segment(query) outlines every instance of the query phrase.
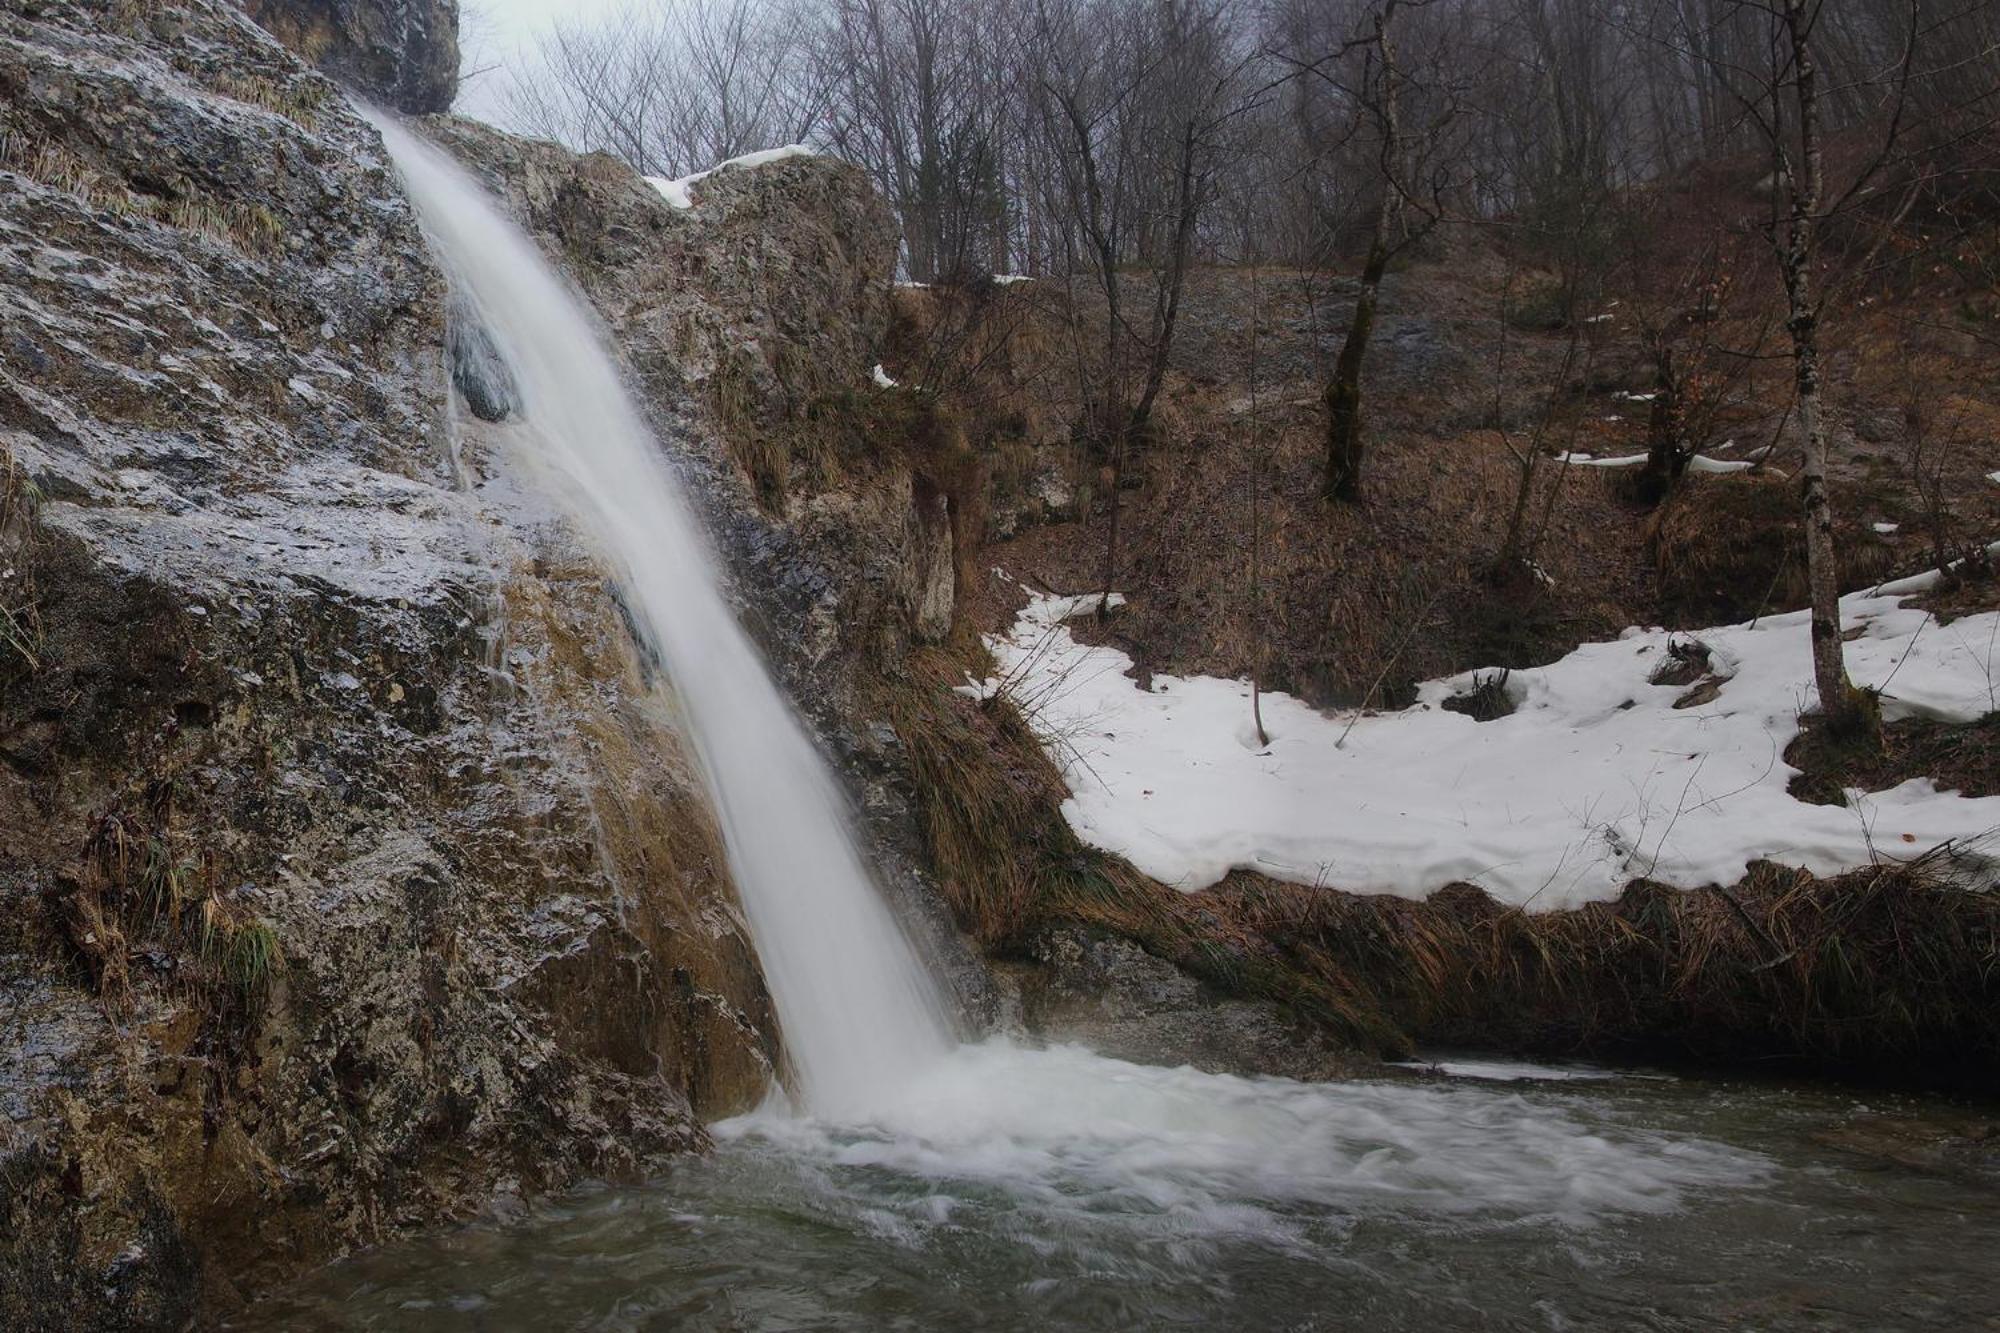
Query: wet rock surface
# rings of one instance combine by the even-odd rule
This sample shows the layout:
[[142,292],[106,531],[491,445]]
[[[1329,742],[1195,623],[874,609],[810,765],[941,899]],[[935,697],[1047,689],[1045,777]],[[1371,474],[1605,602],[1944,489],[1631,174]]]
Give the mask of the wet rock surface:
[[[329,81],[229,4],[46,0],[0,13],[0,598],[10,617],[0,649],[0,1326],[178,1327],[347,1248],[586,1176],[631,1177],[704,1142],[700,1119],[747,1107],[780,1063],[777,1028],[665,685],[633,649],[618,594],[517,462],[511,380],[476,321],[454,309],[378,142]],[[953,627],[957,573],[946,439],[904,393],[872,383],[888,321],[895,238],[885,206],[856,169],[809,157],[711,175],[679,211],[621,165],[440,118],[424,126],[511,202],[597,307],[660,438],[714,532],[744,615],[845,775],[883,878],[978,1027],[996,1017],[999,991],[950,923],[925,867],[906,754],[883,714],[881,684]],[[1052,941],[1040,966],[1058,979],[1022,999],[1035,1026],[1101,1039],[1112,1052],[1296,1073],[1336,1068],[1264,1012],[1222,1002],[1128,945]],[[434,105],[391,74],[369,75],[401,105]],[[355,9],[312,4],[295,11],[344,24]],[[418,23],[420,8],[383,4],[371,13]]]
[[0,1327],[175,1326],[351,1246],[583,1176],[633,1176],[704,1141],[698,1117],[745,1107],[768,1082],[777,1033],[709,819],[663,700],[634,654],[612,590],[477,419],[449,430],[445,290],[374,136],[328,84],[230,6],[44,3],[0,13],[0,479],[0,583],[12,633],[0,646]]
[[1284,1021],[1273,1006],[1225,996],[1127,939],[1074,927],[1044,929],[1030,942],[1025,959],[1004,968],[1020,1024],[1038,1038],[1078,1041],[1103,1054],[1144,1064],[1191,1065],[1209,1072],[1274,1075],[1303,1079],[1344,1078],[1365,1072],[1374,1064],[1328,1042],[1320,1031]]
[[420,115],[449,109],[458,87],[458,0],[242,0],[249,14],[309,63],[369,99],[396,110]]

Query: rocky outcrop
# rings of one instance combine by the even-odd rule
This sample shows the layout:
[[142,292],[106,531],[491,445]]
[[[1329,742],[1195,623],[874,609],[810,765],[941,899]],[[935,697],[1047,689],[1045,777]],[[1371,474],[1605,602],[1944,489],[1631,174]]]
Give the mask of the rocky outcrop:
[[1002,966],[1011,1004],[1026,1029],[1084,1043],[1104,1055],[1146,1064],[1191,1065],[1212,1072],[1271,1075],[1316,1080],[1345,1077],[1372,1070],[1375,1063],[1333,1043],[1322,1028],[1283,1018],[1275,1006],[1225,994],[1123,937],[1073,926],[1053,926],[1038,932],[1023,952],[1025,959]]
[[447,111],[456,95],[459,65],[457,0],[242,0],[249,14],[310,64],[369,99],[399,111],[418,114]]
[[0,1327],[168,1326],[353,1244],[583,1175],[630,1175],[703,1141],[699,1117],[744,1107],[767,1083],[778,1036],[709,820],[655,682],[634,653],[612,589],[473,420],[447,428],[446,293],[373,135],[331,87],[230,6],[47,2],[0,12],[0,760]]

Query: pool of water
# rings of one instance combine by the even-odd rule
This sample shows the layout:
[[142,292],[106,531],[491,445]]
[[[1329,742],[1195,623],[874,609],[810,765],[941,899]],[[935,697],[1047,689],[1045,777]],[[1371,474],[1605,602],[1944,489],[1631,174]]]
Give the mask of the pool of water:
[[249,1329],[1329,1329],[2000,1329],[2000,1189],[1942,1160],[1912,1166],[1841,1142],[1877,1138],[1888,1119],[1963,1122],[1965,1113],[1941,1103],[1871,1093],[1573,1069],[1557,1080],[1515,1065],[1447,1064],[1472,1078],[1394,1078],[1323,1086],[1147,1069],[1064,1049],[1035,1052],[989,1044],[865,1125],[830,1125],[769,1111],[718,1126],[718,1149],[644,1188],[587,1188],[508,1222],[474,1225],[397,1244],[335,1264],[266,1299],[232,1326]]

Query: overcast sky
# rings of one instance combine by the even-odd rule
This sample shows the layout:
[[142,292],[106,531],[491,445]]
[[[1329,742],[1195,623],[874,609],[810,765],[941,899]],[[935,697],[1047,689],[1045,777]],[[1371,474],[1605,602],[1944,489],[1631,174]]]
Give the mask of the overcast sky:
[[462,73],[466,78],[455,111],[486,120],[499,119],[499,96],[505,68],[533,67],[538,38],[556,21],[587,20],[611,15],[626,7],[643,5],[645,0],[461,0]]

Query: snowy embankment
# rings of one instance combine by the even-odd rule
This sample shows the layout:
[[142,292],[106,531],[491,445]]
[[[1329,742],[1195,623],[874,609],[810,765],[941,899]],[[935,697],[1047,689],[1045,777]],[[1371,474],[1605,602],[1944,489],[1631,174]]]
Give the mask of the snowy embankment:
[[672,206],[684,210],[695,207],[690,188],[714,173],[732,169],[747,169],[794,157],[815,155],[812,149],[800,144],[794,144],[755,152],[726,160],[709,169],[678,178],[650,177],[643,178]]
[[[988,638],[1000,675],[965,692],[1003,692],[1023,709],[1061,766],[1073,794],[1063,812],[1082,839],[1185,891],[1207,887],[1238,866],[1290,881],[1418,898],[1454,881],[1478,884],[1501,901],[1545,911],[1610,897],[1641,876],[1685,887],[1737,882],[1751,860],[1767,858],[1829,874],[2000,829],[2000,797],[1964,799],[1918,777],[1841,809],[1793,799],[1784,753],[1812,696],[1805,612],[1700,632],[1721,687],[1711,701],[1676,709],[1689,687],[1648,683],[1682,633],[1630,630],[1618,641],[1585,645],[1551,666],[1514,671],[1505,686],[1516,710],[1484,723],[1438,705],[1473,686],[1475,672],[1425,684],[1415,705],[1398,713],[1328,716],[1284,694],[1262,697],[1268,745],[1256,737],[1246,681],[1155,675],[1151,692],[1138,688],[1123,652],[1077,643],[1065,621],[1096,606],[1096,596],[1035,598],[1009,633]],[[1944,624],[1903,600],[1927,584],[1921,576],[1843,599],[1849,669],[1858,684],[1882,688],[1884,717],[1972,721],[2000,706],[2000,615],[1984,614]]]

